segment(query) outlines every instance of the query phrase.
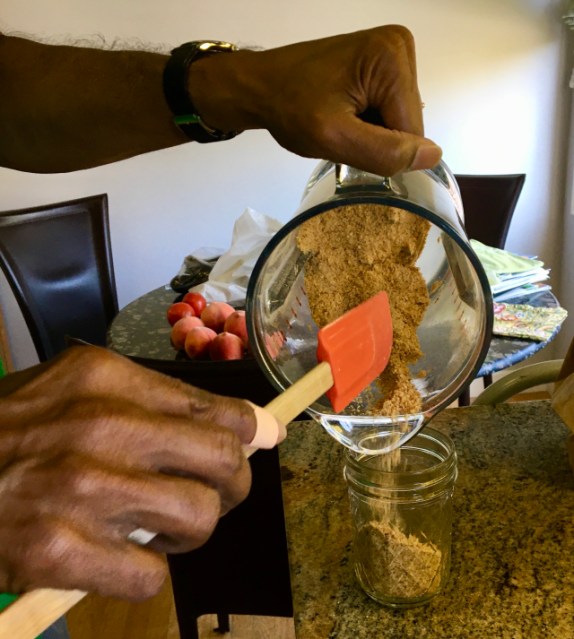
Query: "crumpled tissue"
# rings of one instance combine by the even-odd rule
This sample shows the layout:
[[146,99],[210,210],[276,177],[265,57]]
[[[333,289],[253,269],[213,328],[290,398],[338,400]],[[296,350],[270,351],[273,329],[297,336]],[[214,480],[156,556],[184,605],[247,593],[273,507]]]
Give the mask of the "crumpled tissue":
[[208,301],[224,301],[236,306],[244,305],[249,279],[258,258],[264,248],[271,238],[283,225],[280,221],[258,212],[248,207],[236,221],[234,226],[230,248],[220,256],[210,273],[207,281],[188,290],[201,293]]

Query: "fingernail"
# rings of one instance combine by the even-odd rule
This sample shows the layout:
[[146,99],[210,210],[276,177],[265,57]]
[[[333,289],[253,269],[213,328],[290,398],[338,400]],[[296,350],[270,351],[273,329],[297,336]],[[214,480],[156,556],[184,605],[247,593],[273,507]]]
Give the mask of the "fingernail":
[[418,148],[413,161],[409,169],[410,170],[428,169],[434,167],[440,161],[442,154],[442,149],[433,142],[429,140],[424,140]]
[[251,402],[248,402],[253,408],[257,422],[255,435],[252,440],[248,445],[251,447],[267,449],[273,448],[277,444],[284,440],[286,436],[286,429],[285,425],[281,423],[269,412],[263,408],[256,405]]

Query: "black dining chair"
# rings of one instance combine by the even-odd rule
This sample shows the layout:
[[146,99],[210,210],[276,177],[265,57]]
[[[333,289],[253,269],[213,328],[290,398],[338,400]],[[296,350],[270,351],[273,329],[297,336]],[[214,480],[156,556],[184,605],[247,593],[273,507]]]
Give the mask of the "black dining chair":
[[[474,239],[486,245],[498,248],[504,248],[513,215],[526,178],[526,174],[480,175],[469,175],[455,174],[455,178],[460,190],[464,213],[464,223],[466,232],[469,239]],[[468,406],[470,402],[470,390],[469,387],[459,396],[459,406]],[[483,377],[483,384],[485,388],[492,383],[492,374]]]
[[22,313],[40,361],[46,361],[66,348],[69,338],[77,338],[96,345],[105,345],[107,329],[118,309],[108,218],[108,199],[106,193],[73,200],[0,213],[0,265]]

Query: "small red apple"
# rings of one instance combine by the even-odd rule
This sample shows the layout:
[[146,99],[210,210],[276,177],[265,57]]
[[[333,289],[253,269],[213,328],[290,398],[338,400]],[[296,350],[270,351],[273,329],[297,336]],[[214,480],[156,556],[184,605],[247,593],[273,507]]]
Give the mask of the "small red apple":
[[218,333],[222,331],[225,321],[235,310],[232,306],[225,302],[210,302],[201,313],[201,318],[204,324]]
[[193,327],[187,334],[184,346],[186,354],[191,358],[199,358],[208,355],[210,343],[214,340],[218,333],[207,327],[203,326],[201,327]]
[[195,312],[192,307],[188,304],[183,302],[176,302],[170,306],[167,310],[167,319],[170,325],[172,326],[180,319],[187,316],[196,316]]
[[185,316],[176,322],[173,326],[171,330],[170,336],[172,344],[176,350],[184,350],[185,340],[188,333],[193,327],[203,326],[203,323],[199,317],[193,316]]
[[238,360],[243,358],[244,352],[244,348],[243,341],[238,336],[228,332],[222,332],[215,337],[209,346],[209,352],[211,359],[215,361],[232,360]]
[[199,293],[195,292],[189,292],[185,294],[182,300],[184,303],[188,303],[194,310],[197,316],[200,316],[207,304],[205,297]]
[[241,338],[245,347],[248,348],[248,336],[246,320],[246,314],[244,310],[237,310],[228,316],[224,324],[223,331],[229,332]]

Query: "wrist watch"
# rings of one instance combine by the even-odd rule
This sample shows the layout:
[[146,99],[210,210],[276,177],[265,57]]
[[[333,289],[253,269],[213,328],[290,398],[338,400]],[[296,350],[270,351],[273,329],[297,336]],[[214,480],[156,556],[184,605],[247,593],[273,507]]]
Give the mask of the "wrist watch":
[[205,124],[193,105],[188,86],[188,73],[190,65],[197,60],[218,53],[227,53],[237,51],[236,45],[226,42],[205,40],[185,43],[171,51],[171,55],[164,69],[163,76],[163,87],[164,95],[174,117],[174,122],[182,132],[186,134],[192,140],[203,143],[227,140],[236,136],[240,132],[234,131],[222,131],[212,128]]

